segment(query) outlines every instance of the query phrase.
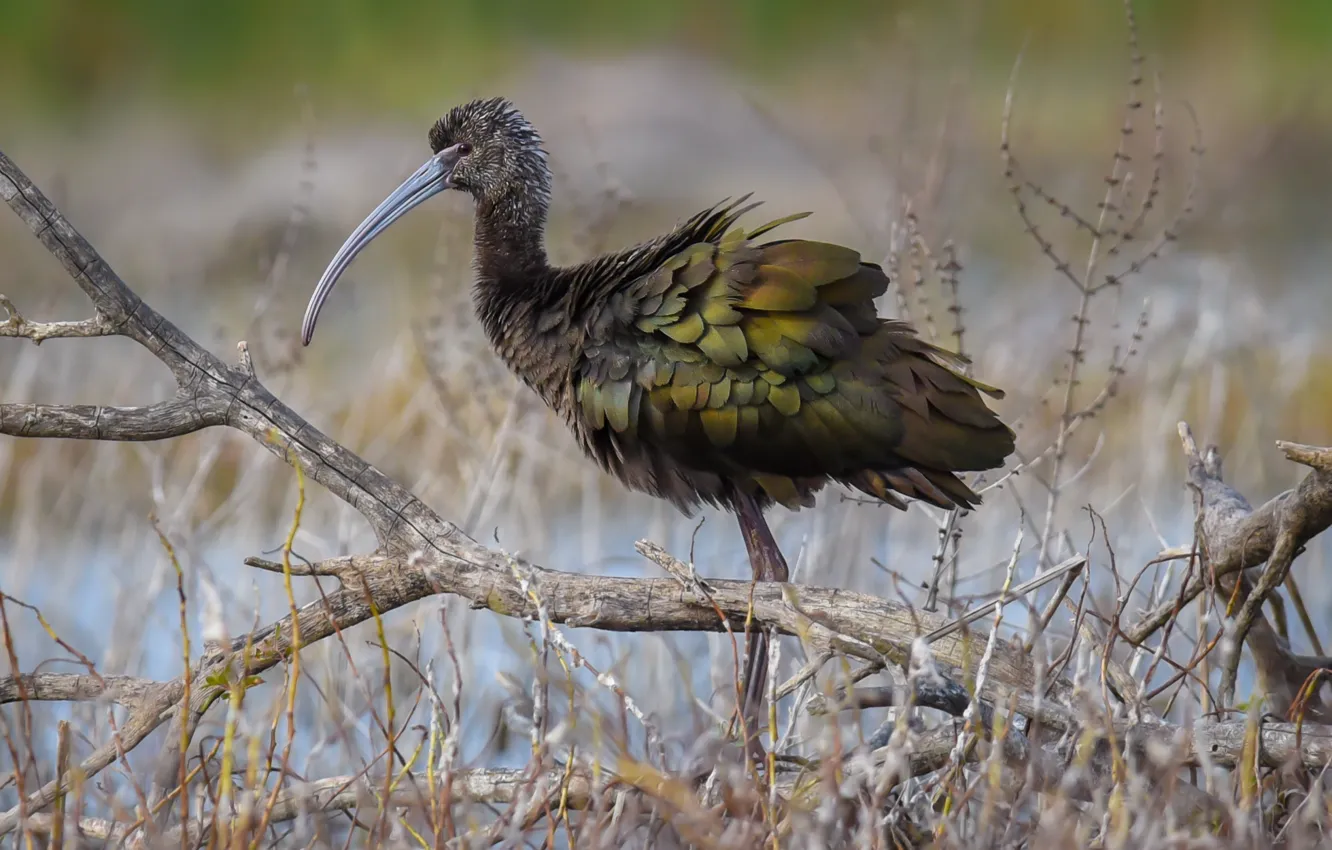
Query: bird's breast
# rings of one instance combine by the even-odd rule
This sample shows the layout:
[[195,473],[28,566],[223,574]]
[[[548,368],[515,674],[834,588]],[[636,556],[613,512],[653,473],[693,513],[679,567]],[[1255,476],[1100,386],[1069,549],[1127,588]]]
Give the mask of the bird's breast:
[[496,351],[512,372],[518,377],[550,407],[560,413],[572,408],[571,402],[572,384],[570,366],[573,358],[567,341],[555,338],[548,334],[531,333],[521,337],[511,336],[499,341],[495,346]]
[[562,305],[536,302],[515,296],[515,287],[482,280],[477,287],[477,311],[493,349],[510,370],[551,408],[569,422],[573,411],[572,367],[583,344],[583,334],[570,322]]

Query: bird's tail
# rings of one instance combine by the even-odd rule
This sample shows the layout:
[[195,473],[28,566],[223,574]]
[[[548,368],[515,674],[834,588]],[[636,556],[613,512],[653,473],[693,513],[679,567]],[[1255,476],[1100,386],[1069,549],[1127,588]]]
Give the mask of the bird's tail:
[[1015,434],[985,402],[983,396],[1002,398],[1004,393],[965,374],[966,358],[922,340],[903,323],[886,322],[871,342],[882,365],[889,394],[896,404],[899,433],[888,463],[868,467],[842,479],[845,483],[900,508],[905,508],[901,495],[945,508],[971,509],[980,503],[980,496],[956,475],[960,472],[989,470],[1002,466],[1015,449]]

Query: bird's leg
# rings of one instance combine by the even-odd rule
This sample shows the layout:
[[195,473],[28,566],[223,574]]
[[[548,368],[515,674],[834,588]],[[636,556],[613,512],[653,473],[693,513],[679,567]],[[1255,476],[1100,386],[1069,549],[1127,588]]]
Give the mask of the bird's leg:
[[[737,490],[732,500],[748,553],[754,580],[786,582],[789,577],[788,566],[759,506],[752,496]],[[748,641],[743,693],[743,713],[748,741],[758,753],[762,752],[759,740],[759,710],[762,704],[767,677],[768,647],[766,632],[760,627],[753,629]]]
[[732,498],[751,563],[754,579],[759,580],[786,582],[789,577],[789,571],[783,555],[756,501],[750,495],[741,493]]

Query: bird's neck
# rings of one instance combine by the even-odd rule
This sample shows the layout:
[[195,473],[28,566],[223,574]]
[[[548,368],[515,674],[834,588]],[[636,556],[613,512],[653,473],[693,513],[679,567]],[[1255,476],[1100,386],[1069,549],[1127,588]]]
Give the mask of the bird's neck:
[[551,404],[556,404],[572,354],[541,328],[548,311],[558,308],[559,294],[555,279],[557,271],[550,266],[544,247],[546,207],[541,198],[501,199],[493,201],[478,200],[475,239],[476,280],[473,295],[479,318],[492,345],[511,370]]
[[476,269],[480,278],[496,281],[519,279],[538,276],[549,268],[544,242],[548,204],[543,197],[519,191],[512,191],[494,198],[478,199],[475,232]]

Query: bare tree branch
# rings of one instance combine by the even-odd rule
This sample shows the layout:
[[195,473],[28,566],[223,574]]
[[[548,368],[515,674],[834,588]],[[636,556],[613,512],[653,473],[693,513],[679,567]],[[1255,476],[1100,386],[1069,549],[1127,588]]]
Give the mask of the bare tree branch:
[[86,338],[112,335],[117,332],[100,312],[90,319],[74,321],[43,322],[29,322],[7,296],[0,294],[0,306],[7,314],[6,320],[0,323],[0,337],[17,337],[30,339],[36,345],[49,338]]
[[255,557],[250,557],[243,560],[243,564],[268,572],[283,574],[288,571],[294,576],[308,577],[313,576],[327,576],[340,577],[351,563],[348,558],[332,559],[309,564],[295,563],[285,566],[281,563]]
[[22,437],[79,439],[109,441],[154,441],[187,435],[206,427],[225,424],[226,408],[214,403],[214,399],[185,398],[139,407],[114,407],[83,405],[0,404],[0,434]]
[[[296,785],[276,796],[269,818],[270,823],[286,822],[302,817],[354,810],[364,806],[376,808],[382,804],[405,807],[424,806],[419,789],[427,785],[424,775],[397,780],[394,791],[387,800],[377,799],[383,783],[369,781],[362,775],[332,777]],[[489,769],[456,770],[449,778],[451,798],[456,802],[509,803],[534,790],[547,794],[554,792],[565,794],[565,805],[572,810],[586,809],[596,790],[591,778],[583,770],[567,774],[564,769],[551,769],[535,777],[528,769]],[[88,838],[115,843],[135,838],[135,825],[96,818],[83,818],[78,823],[78,831]],[[54,825],[51,815],[38,814],[28,817],[28,826],[36,834],[50,834]],[[202,823],[195,821],[190,824],[188,846],[197,846],[207,838]],[[182,832],[178,826],[161,838],[161,846],[180,846]],[[263,795],[257,794],[243,803],[252,811],[260,810],[265,802]],[[128,846],[141,846],[141,840]]]
[[[1180,423],[1180,433],[1188,464],[1189,481],[1196,493],[1209,574],[1220,577],[1264,564],[1276,551],[1284,558],[1293,557],[1308,541],[1332,525],[1332,473],[1327,462],[1330,450],[1278,442],[1278,446],[1290,458],[1313,468],[1295,489],[1279,494],[1254,510],[1241,494],[1222,480],[1219,450],[1213,445],[1200,454],[1186,423]],[[1207,587],[1207,577],[1195,577],[1180,594],[1143,615],[1137,624],[1125,631],[1124,638],[1138,646]],[[1277,546],[1283,540],[1286,553],[1279,553]]]
[[25,700],[48,701],[90,701],[103,699],[123,705],[137,704],[147,690],[156,683],[150,680],[129,676],[98,676],[83,674],[49,673],[40,673],[15,677],[0,678],[0,705]]

